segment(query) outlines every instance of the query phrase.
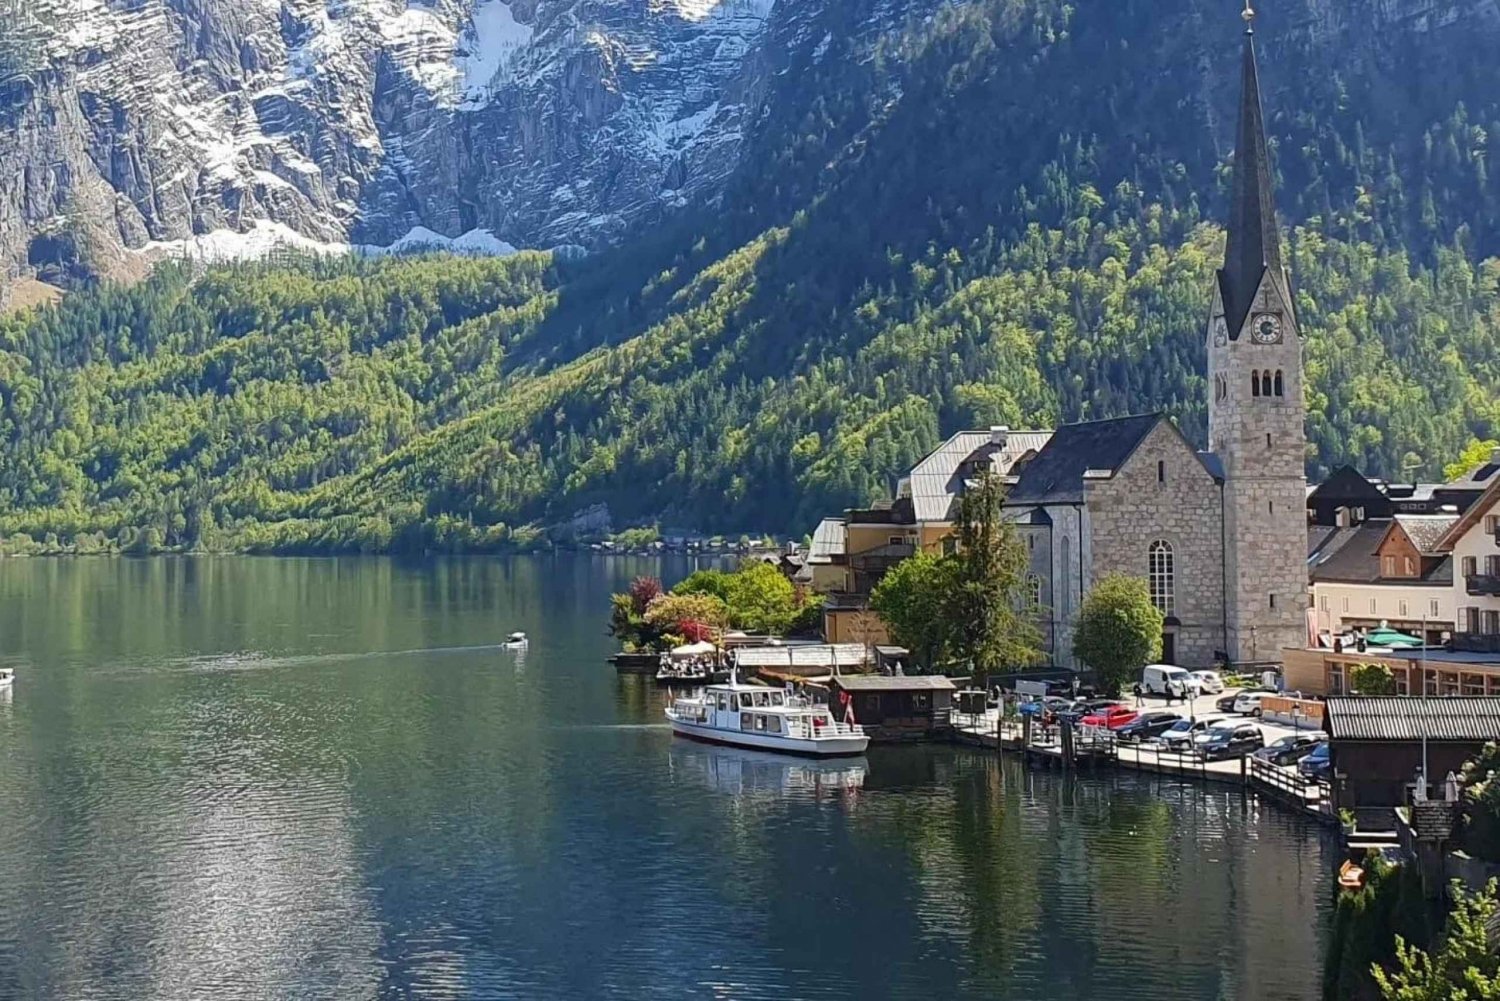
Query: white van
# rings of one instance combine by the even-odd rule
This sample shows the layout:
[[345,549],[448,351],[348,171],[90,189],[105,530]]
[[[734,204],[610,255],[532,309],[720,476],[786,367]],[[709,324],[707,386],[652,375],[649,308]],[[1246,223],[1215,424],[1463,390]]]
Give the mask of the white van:
[[1184,668],[1168,665],[1147,665],[1143,670],[1141,685],[1142,691],[1147,694],[1171,695],[1175,697],[1189,697],[1197,694],[1199,686],[1197,680]]

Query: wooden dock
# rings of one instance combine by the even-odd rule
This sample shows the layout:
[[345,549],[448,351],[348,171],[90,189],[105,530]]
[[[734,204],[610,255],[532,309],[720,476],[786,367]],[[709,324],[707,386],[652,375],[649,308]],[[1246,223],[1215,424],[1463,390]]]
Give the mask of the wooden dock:
[[1028,764],[1040,767],[1093,770],[1102,767],[1115,767],[1187,779],[1241,785],[1325,824],[1338,824],[1327,783],[1302,777],[1294,766],[1279,766],[1250,756],[1212,761],[1190,751],[1166,750],[1155,744],[1117,741],[1111,732],[1092,730],[1071,733],[1072,747],[1066,746],[1069,734],[1059,733],[1059,728],[1033,733],[1025,721],[1001,720],[993,709],[982,715],[953,714],[955,741],[1021,755]]

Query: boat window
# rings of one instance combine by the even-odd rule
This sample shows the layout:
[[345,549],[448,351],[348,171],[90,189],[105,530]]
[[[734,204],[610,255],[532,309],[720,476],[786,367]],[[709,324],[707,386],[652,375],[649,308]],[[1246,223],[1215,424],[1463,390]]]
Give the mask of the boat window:
[[723,693],[719,693],[717,697],[717,706],[718,710],[723,711],[727,709],[727,696]]
[[780,707],[784,705],[784,698],[783,693],[777,692],[771,694],[771,706]]
[[767,717],[766,726],[767,731],[773,733],[781,733],[781,721],[780,717],[774,716]]
[[742,730],[751,730],[753,727],[753,713],[743,712],[740,715],[740,724]]
[[730,711],[738,711],[741,706],[740,696],[731,693],[730,698]]
[[754,705],[757,707],[763,707],[767,706],[767,693],[758,692],[753,693]]
[[765,715],[757,714],[754,716],[755,722],[755,729],[758,731],[764,731],[766,728],[766,721],[767,717]]

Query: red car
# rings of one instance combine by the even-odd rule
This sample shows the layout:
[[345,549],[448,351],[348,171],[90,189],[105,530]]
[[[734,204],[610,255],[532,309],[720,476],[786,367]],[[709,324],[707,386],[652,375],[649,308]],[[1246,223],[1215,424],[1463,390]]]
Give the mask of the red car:
[[1138,712],[1124,705],[1108,706],[1095,713],[1086,716],[1080,721],[1082,726],[1104,727],[1111,730],[1116,730],[1136,720],[1140,716]]

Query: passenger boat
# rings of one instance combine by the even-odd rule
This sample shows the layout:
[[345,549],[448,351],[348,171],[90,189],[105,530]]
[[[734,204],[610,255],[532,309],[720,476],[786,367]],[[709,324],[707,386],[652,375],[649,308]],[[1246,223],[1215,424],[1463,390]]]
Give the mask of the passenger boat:
[[15,676],[14,669],[0,668],[0,689],[8,688],[13,683]]
[[856,756],[865,752],[870,740],[858,724],[836,720],[827,706],[813,704],[778,689],[738,685],[732,678],[729,684],[708,686],[702,695],[677,698],[665,711],[675,733],[692,739],[768,751],[816,757]]
[[528,647],[529,643],[528,638],[524,632],[517,631],[510,634],[501,646],[508,649],[516,649]]

